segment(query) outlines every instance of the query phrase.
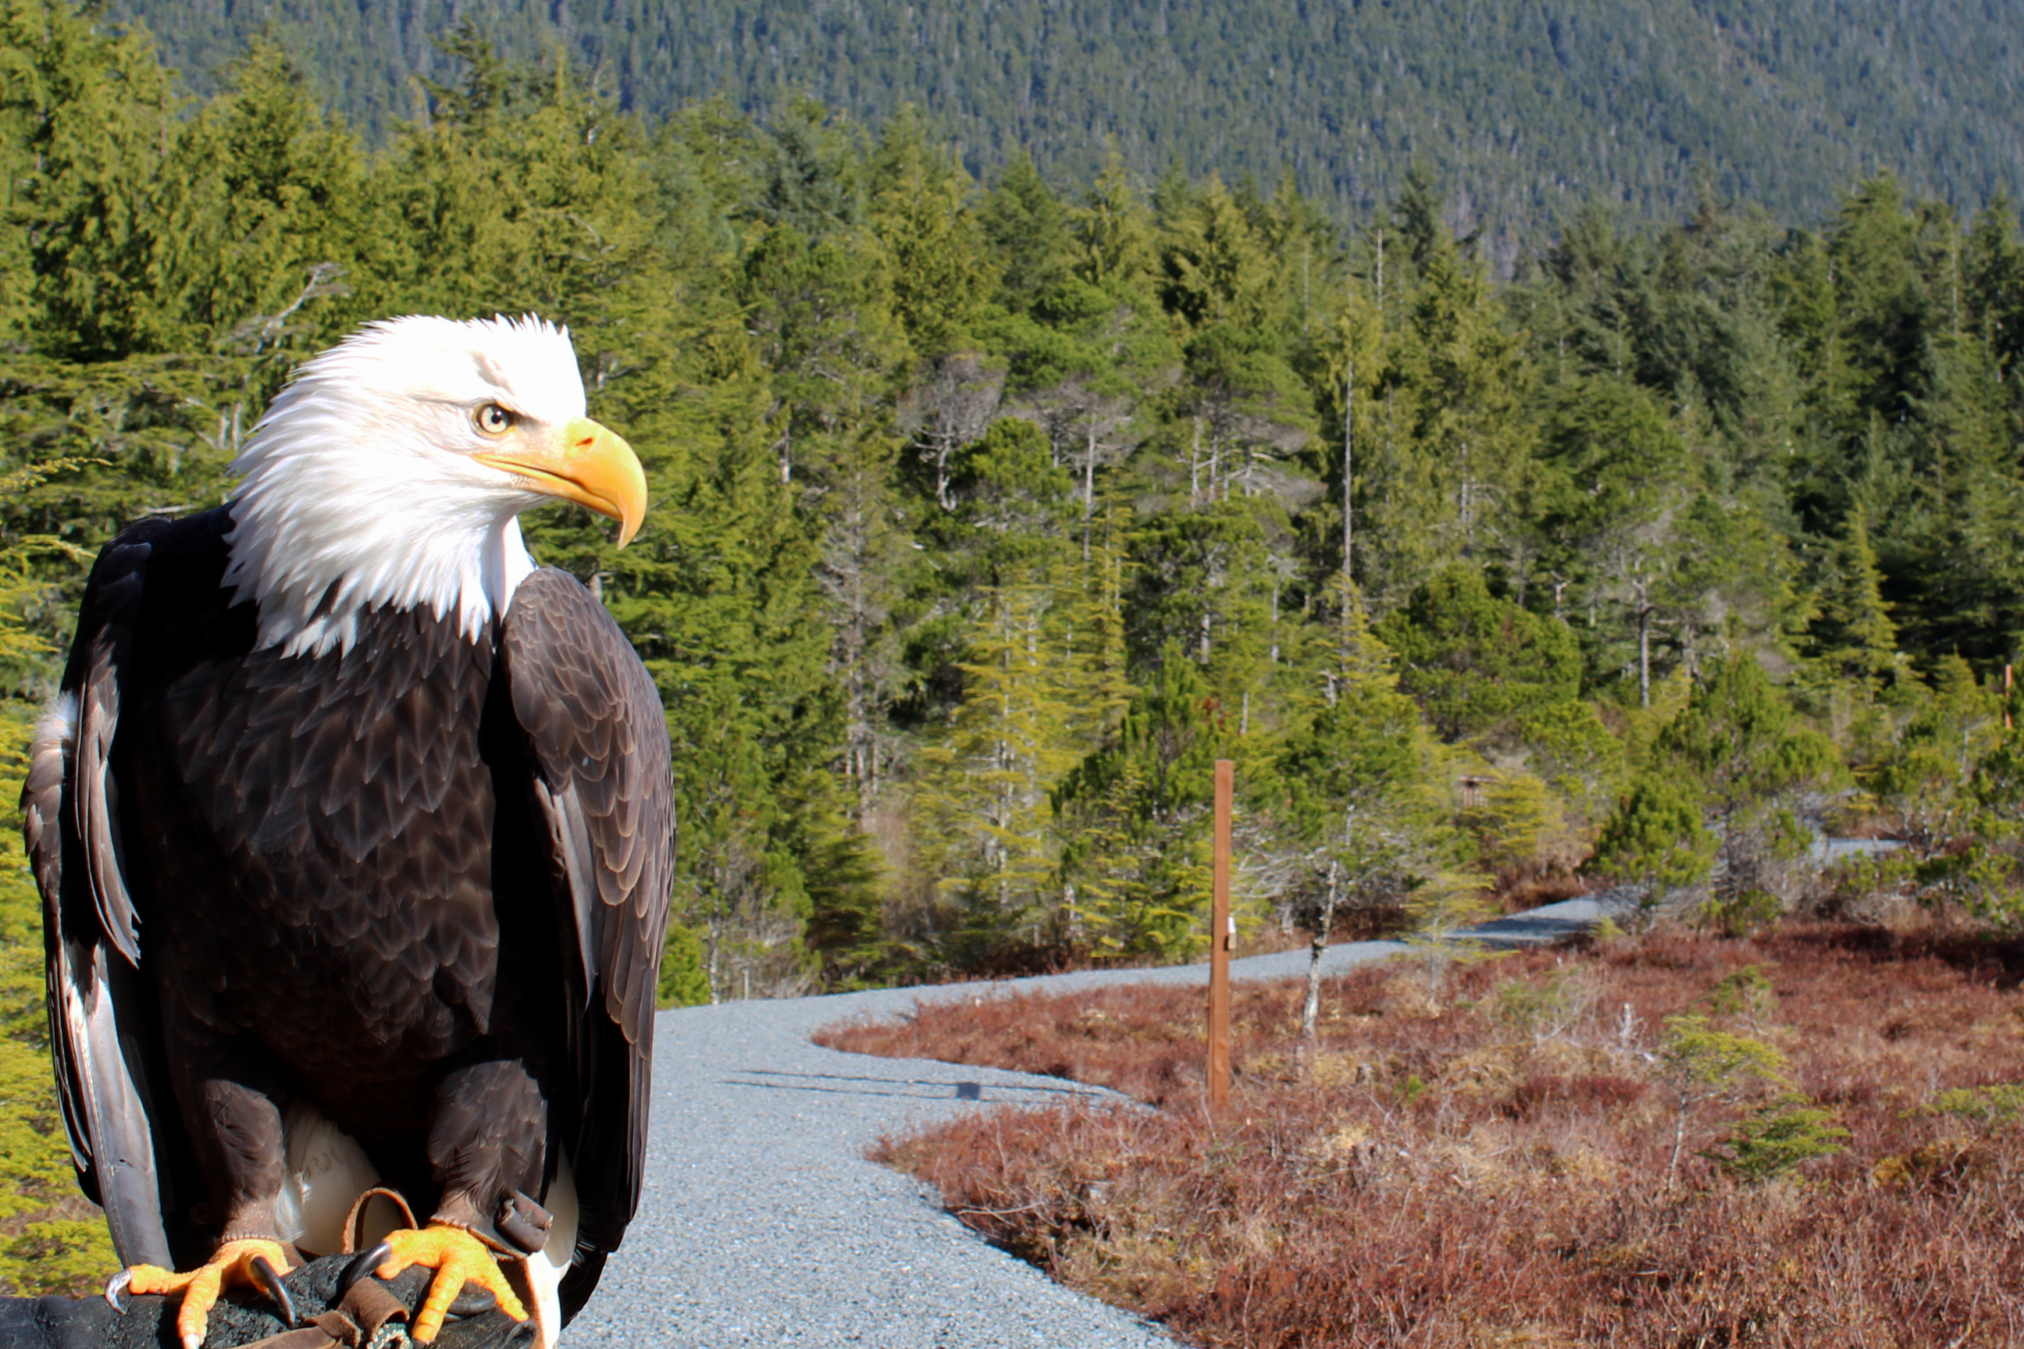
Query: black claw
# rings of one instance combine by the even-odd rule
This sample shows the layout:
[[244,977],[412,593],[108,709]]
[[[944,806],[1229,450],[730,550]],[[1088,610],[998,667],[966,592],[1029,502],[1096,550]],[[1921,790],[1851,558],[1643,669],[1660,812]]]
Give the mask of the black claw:
[[392,1253],[390,1244],[384,1240],[376,1245],[356,1255],[345,1266],[335,1283],[334,1298],[341,1298],[357,1282],[391,1257]]
[[121,1300],[121,1295],[126,1292],[131,1281],[132,1273],[130,1269],[123,1269],[108,1281],[104,1295],[106,1300],[117,1313],[124,1315],[126,1308]]
[[482,1315],[492,1310],[497,1304],[496,1295],[481,1285],[466,1284],[447,1310],[449,1315],[461,1318]]
[[265,1256],[255,1255],[250,1262],[251,1271],[262,1289],[278,1306],[283,1324],[291,1328],[298,1324],[298,1318],[294,1304],[281,1276]]

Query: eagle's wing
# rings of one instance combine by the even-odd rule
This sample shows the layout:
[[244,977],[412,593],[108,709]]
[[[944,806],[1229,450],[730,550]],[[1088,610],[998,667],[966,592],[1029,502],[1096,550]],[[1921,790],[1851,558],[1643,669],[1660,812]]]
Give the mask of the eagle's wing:
[[575,1264],[561,1286],[565,1315],[573,1314],[594,1285],[606,1254],[616,1248],[637,1208],[646,1140],[653,1020],[672,873],[674,821],[669,736],[656,687],[617,625],[592,594],[566,572],[542,568],[519,584],[504,625],[501,650],[515,718],[526,735],[535,769],[534,802],[550,833],[552,869],[571,911],[560,917],[564,938],[576,948],[564,964],[571,982],[569,1041],[582,1109],[573,1129],[565,1127],[581,1214]]
[[149,1122],[147,1056],[130,1030],[155,1024],[155,1015],[135,973],[139,952],[137,915],[123,878],[117,792],[109,762],[119,716],[123,674],[142,598],[154,530],[145,525],[128,531],[101,553],[89,581],[62,690],[36,731],[23,799],[26,838],[43,901],[51,1033],[62,1113],[81,1187],[104,1208],[116,1248],[123,1262],[173,1263],[163,1220],[156,1137]]

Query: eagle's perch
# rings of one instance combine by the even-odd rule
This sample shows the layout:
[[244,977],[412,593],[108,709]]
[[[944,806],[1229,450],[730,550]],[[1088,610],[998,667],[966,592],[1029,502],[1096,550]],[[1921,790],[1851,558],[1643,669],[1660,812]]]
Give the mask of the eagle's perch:
[[64,1114],[82,1187],[104,1207],[132,1290],[180,1293],[179,1335],[194,1346],[218,1290],[336,1249],[344,1212],[367,1185],[392,1185],[431,1218],[422,1229],[393,1233],[385,1273],[415,1262],[441,1270],[415,1331],[428,1340],[467,1278],[520,1310],[494,1256],[524,1257],[526,1289],[548,1340],[588,1295],[636,1209],[645,1136],[654,998],[671,875],[673,826],[668,736],[655,686],[605,610],[567,573],[537,568],[521,542],[517,513],[560,497],[620,519],[622,545],[641,524],[645,476],[626,443],[587,418],[568,334],[535,320],[466,322],[415,317],[374,324],[305,365],[260,423],[235,466],[243,484],[224,508],[130,527],[101,553],[88,586],[60,698],[38,730],[24,803],[29,845],[45,904],[52,1028]]

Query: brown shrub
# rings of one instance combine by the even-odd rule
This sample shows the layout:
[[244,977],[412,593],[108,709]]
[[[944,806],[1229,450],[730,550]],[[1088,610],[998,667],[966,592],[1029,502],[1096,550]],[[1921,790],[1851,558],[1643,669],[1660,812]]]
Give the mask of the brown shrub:
[[[838,1048],[1050,1071],[1113,1087],[1158,1109],[1076,1103],[1049,1110],[997,1110],[882,1145],[878,1156],[935,1184],[962,1220],[1071,1285],[1161,1319],[1193,1343],[1218,1346],[1997,1345],[2024,1339],[2024,1306],[2015,1281],[2024,1233],[2016,1215],[2022,1123],[1934,1111],[1937,1092],[2024,1081],[2019,953],[1958,936],[1820,926],[1742,942],[1664,932],[1587,952],[1539,951],[1450,970],[1437,987],[1409,963],[1359,969],[1329,985],[1318,1042],[1297,1044],[1298,987],[1240,985],[1234,1004],[1238,1080],[1230,1110],[1212,1119],[1203,1099],[1201,990],[1135,986],[1067,997],[1021,995],[923,1008],[904,1023],[834,1028],[819,1038]],[[1793,1089],[1849,1131],[1846,1147],[1757,1186],[1731,1178],[1708,1153],[1752,1107],[1742,1099],[1691,1113],[1680,1187],[1663,1185],[1677,1114],[1658,1050],[1665,1017],[1691,1011],[1786,1054]],[[1771,980],[1769,1002],[1724,1014],[1709,996],[1725,977],[1754,964]],[[1547,1004],[1573,975],[1583,982],[1577,1015],[1517,1021],[1510,1011]]]

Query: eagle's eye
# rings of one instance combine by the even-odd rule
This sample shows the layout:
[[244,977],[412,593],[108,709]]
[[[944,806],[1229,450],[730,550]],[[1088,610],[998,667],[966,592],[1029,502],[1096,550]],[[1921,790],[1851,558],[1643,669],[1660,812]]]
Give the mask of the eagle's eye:
[[496,403],[487,403],[476,409],[473,415],[474,426],[484,435],[497,437],[504,434],[512,428],[515,420],[514,414]]

